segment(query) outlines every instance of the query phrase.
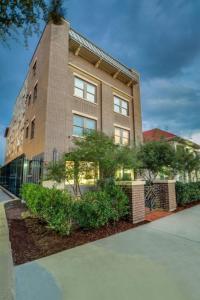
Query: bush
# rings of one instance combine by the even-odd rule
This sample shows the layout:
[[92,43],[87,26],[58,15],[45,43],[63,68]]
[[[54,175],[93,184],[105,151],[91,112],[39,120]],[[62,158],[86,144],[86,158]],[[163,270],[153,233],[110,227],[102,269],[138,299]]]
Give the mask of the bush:
[[21,196],[25,201],[29,210],[40,218],[44,219],[48,223],[49,227],[53,229],[63,235],[69,235],[71,231],[73,214],[74,210],[74,202],[71,196],[68,192],[55,189],[51,189],[45,188],[39,185],[33,184],[24,184],[21,190]]
[[123,192],[119,186],[118,187],[112,179],[103,183],[99,183],[99,191],[86,192],[80,200],[76,204],[76,220],[80,227],[88,229],[91,228],[97,228],[102,226],[108,224],[109,221],[117,221],[122,218],[128,215],[129,211],[129,202],[127,196]]
[[178,205],[182,205],[196,201],[200,200],[200,182],[195,182],[187,183],[177,182],[176,185],[176,193],[177,203]]
[[91,192],[86,192],[81,199],[76,202],[76,220],[79,226],[86,229],[94,228],[98,228],[108,223],[113,217],[113,212],[111,202],[109,197],[106,192],[102,191],[95,191]]
[[51,189],[45,188],[40,185],[32,184],[24,184],[21,190],[22,199],[24,199],[30,212],[48,223],[48,226],[61,234],[70,234],[72,228],[72,224],[74,221],[81,227],[87,229],[94,228],[98,228],[109,223],[109,221],[116,221],[128,215],[129,211],[129,204],[128,199],[119,186],[115,185],[114,181],[107,181],[100,185],[98,191],[91,191],[84,194],[81,199],[74,201],[71,195],[66,191],[57,190],[56,188]]
[[122,218],[126,217],[129,213],[129,209],[130,209],[128,197],[126,195],[122,190],[120,186],[116,185],[114,181],[113,180],[109,180],[111,181],[108,181],[104,184],[103,189],[108,195],[112,204],[113,214],[113,220],[116,221],[117,221]]

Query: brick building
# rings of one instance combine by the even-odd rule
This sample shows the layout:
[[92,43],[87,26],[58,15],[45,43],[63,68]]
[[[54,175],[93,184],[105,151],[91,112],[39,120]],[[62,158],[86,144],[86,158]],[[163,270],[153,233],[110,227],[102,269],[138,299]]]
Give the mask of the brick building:
[[[85,130],[94,129],[102,131],[109,135],[114,135],[116,143],[125,144],[139,144],[142,140],[142,131],[139,76],[137,72],[128,68],[116,60],[71,28],[68,22],[64,21],[62,25],[55,25],[50,23],[46,26],[31,60],[26,80],[17,103],[21,102],[20,114],[15,116],[15,122],[12,121],[6,132],[7,143],[5,163],[10,162],[19,155],[24,154],[29,160],[40,159],[48,162],[71,149],[74,138],[82,136]],[[12,138],[12,147],[16,148],[18,141],[18,129],[21,133],[20,152],[11,152],[11,136]]]

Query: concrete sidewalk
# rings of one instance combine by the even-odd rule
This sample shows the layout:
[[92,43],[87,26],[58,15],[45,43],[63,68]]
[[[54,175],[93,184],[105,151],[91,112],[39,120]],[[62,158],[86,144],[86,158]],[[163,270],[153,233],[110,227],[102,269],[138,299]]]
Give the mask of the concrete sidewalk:
[[17,300],[58,300],[62,299],[69,300],[129,300],[133,299],[140,300],[200,300],[200,205],[192,208],[137,228],[82,246],[69,250],[29,263],[19,266],[15,268]]
[[13,198],[6,193],[0,188],[0,202],[5,202],[11,200],[13,200]]
[[13,300],[15,291],[14,284],[14,271],[12,258],[11,249],[9,238],[9,234],[5,212],[4,205],[3,203],[0,203],[0,299],[3,300]]

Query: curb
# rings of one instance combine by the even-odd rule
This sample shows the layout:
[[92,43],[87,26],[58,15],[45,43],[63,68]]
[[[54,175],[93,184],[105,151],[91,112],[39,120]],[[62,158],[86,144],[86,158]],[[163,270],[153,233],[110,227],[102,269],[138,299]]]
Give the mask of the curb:
[[0,189],[5,193],[13,199],[11,200],[20,200],[20,198],[13,194],[2,186],[0,184]]
[[15,293],[14,274],[14,269],[12,257],[11,246],[9,238],[9,232],[5,210],[4,203],[0,203],[0,267],[0,299],[5,300],[14,300],[15,298]]

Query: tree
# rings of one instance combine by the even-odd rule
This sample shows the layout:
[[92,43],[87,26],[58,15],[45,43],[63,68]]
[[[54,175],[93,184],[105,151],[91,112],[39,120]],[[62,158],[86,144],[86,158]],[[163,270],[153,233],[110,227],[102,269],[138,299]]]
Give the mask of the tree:
[[22,29],[24,34],[25,40],[34,33],[39,32],[40,24],[42,20],[46,22],[51,21],[56,24],[61,24],[61,21],[65,13],[62,7],[63,1],[61,0],[51,0],[49,7],[44,0],[28,0],[8,1],[4,0],[0,2],[0,40],[6,42],[9,37],[17,38],[17,33],[19,29]]
[[63,1],[61,0],[52,0],[48,11],[47,22],[53,21],[52,22],[57,25],[61,25],[63,21],[63,19],[65,15],[65,11],[63,7]]
[[16,35],[17,29],[23,29],[24,33],[26,37],[39,30],[39,24],[40,20],[46,18],[47,8],[45,1],[41,0],[32,0],[28,1],[24,0],[20,0],[18,1],[1,1],[0,6],[0,39],[4,41],[9,37]]
[[93,131],[86,135],[83,139],[79,139],[75,140],[75,147],[71,154],[68,154],[67,157],[73,160],[73,156],[74,156],[81,161],[85,161],[92,162],[97,166],[98,166],[99,170],[100,179],[103,180],[110,178],[114,178],[116,170],[122,167],[125,168],[129,168],[133,169],[136,165],[136,158],[135,153],[133,149],[129,147],[117,145],[114,142],[112,138],[101,132]]
[[75,195],[81,194],[80,185],[80,180],[83,174],[91,171],[96,172],[96,179],[98,179],[98,171],[99,169],[100,180],[100,184],[104,183],[109,180],[114,179],[115,175],[117,169],[122,168],[128,168],[132,169],[137,166],[135,153],[133,149],[129,147],[120,146],[115,144],[112,138],[101,132],[94,131],[89,133],[82,139],[76,139],[74,149],[70,153],[66,153],[63,159],[55,163],[50,163],[47,169],[48,179],[54,180],[58,182],[65,180],[70,184],[73,190]]
[[172,171],[175,159],[175,151],[171,145],[165,142],[161,141],[159,142],[151,142],[141,145],[139,149],[138,148],[138,153],[137,157],[140,162],[141,169],[143,170],[143,175],[147,180],[151,182],[156,178],[159,173],[161,173],[164,175],[170,176],[172,173]]
[[195,172],[197,177],[200,169],[200,158],[199,154],[196,154],[192,152],[188,151],[189,150],[183,147],[178,147],[176,152],[174,164],[174,169],[176,174],[179,173],[183,172],[184,176],[184,180],[186,181],[186,176],[187,174],[190,182],[191,180],[191,176],[192,172]]

